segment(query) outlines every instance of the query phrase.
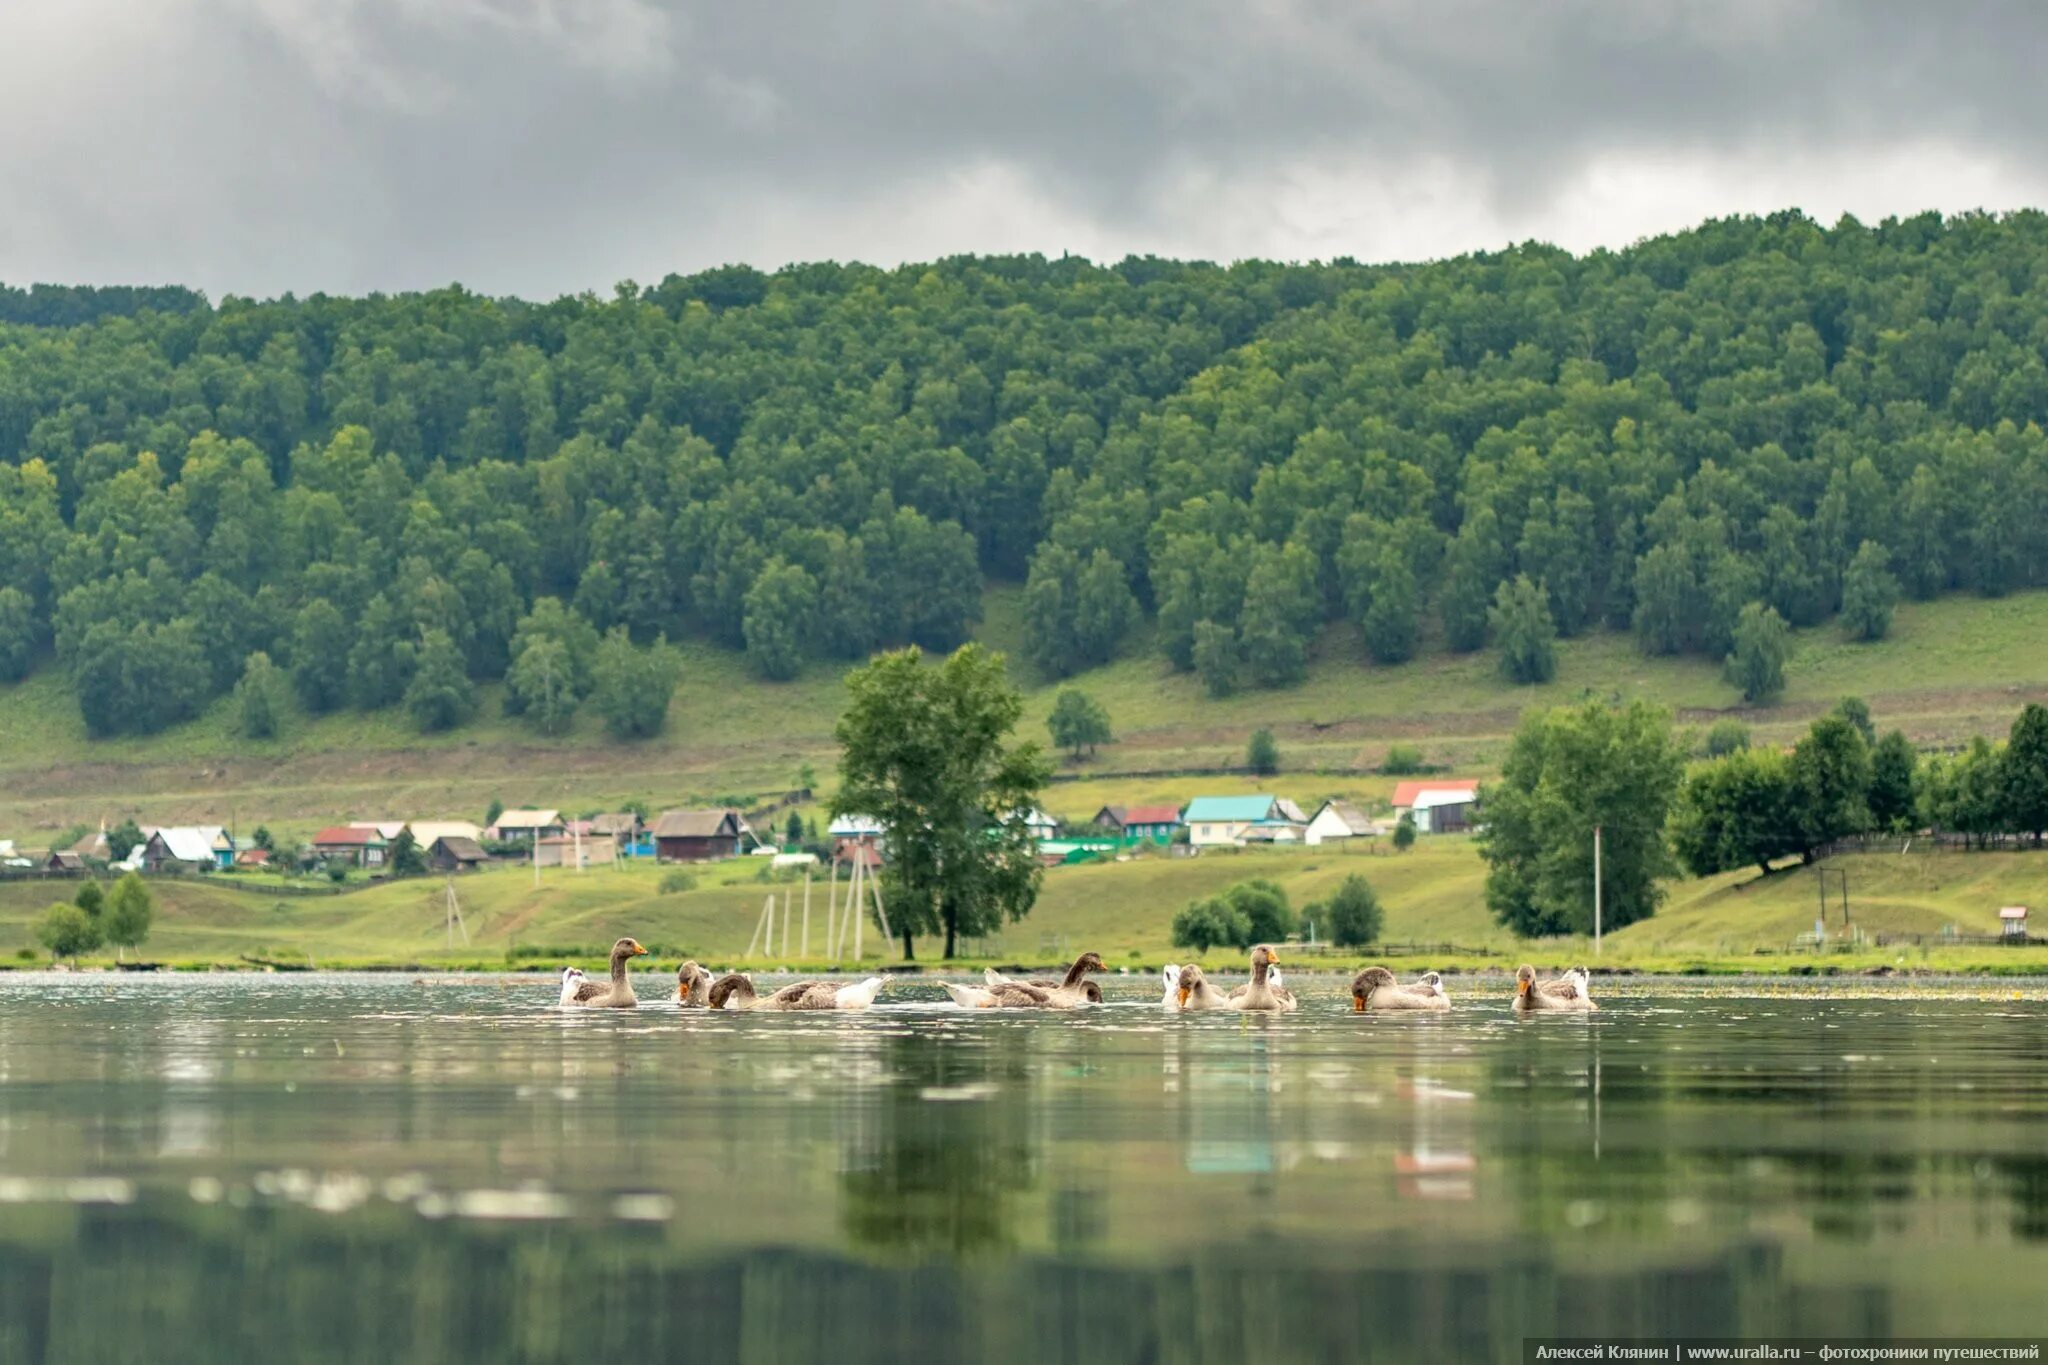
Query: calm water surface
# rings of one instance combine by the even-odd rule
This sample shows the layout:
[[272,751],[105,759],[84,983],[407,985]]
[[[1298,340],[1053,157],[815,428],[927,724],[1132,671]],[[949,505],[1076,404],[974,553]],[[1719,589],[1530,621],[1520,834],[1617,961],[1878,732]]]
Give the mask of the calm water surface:
[[1294,981],[1306,1008],[1290,1017],[1164,1016],[1139,978],[1111,984],[1112,1005],[1071,1015],[964,1013],[920,999],[934,988],[896,985],[868,1015],[718,1016],[648,1000],[636,1013],[558,1012],[552,981],[423,982],[401,977],[181,977],[0,975],[0,1362],[816,1360],[1258,1361],[1519,1359],[1524,1336],[1609,1334],[2022,1335],[2048,1330],[2048,1007],[2041,987],[1615,984],[1596,1018],[1512,1019],[1502,981],[1454,982],[1452,1015],[1351,1017],[1339,982]]

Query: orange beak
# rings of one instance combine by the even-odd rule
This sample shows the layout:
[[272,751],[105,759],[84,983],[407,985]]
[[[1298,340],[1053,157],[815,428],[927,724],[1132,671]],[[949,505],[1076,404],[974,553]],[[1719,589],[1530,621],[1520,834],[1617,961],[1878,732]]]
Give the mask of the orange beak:
[[1184,1008],[1191,994],[1190,988],[1185,987],[1181,987],[1178,992],[1178,1002]]
[[642,946],[635,943],[633,950],[632,955],[647,955],[650,951]]
[[1365,1012],[1366,1008],[1364,997],[1353,995],[1353,1012]]
[[1278,965],[1281,961],[1275,953],[1269,951],[1268,958],[1269,964]]
[[1526,980],[1518,980],[1517,990],[1518,996],[1526,996],[1530,988],[1530,983]]

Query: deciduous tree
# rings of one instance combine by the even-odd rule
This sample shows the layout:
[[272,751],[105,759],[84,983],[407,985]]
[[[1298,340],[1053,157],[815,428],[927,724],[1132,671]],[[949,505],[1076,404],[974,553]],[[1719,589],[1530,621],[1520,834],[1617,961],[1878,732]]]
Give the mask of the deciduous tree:
[[1032,837],[1017,815],[1035,806],[1052,765],[1035,744],[1013,739],[1023,702],[1006,678],[1002,656],[968,644],[936,667],[927,667],[916,647],[884,654],[847,675],[848,705],[835,730],[841,747],[839,790],[832,801],[834,814],[864,814],[882,824],[890,853],[884,872],[891,928],[901,936],[909,960],[918,934],[944,933],[946,957],[953,957],[959,935],[981,936],[1030,912],[1043,875]]

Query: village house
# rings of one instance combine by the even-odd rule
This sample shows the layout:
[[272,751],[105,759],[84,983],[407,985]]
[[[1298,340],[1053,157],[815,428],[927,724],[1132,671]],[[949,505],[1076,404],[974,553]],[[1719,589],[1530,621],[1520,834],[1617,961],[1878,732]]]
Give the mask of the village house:
[[141,864],[146,871],[155,872],[182,869],[215,870],[231,867],[236,845],[224,828],[217,826],[189,826],[185,827],[146,827]]
[[86,868],[85,857],[71,849],[52,850],[44,865],[46,870],[55,873],[75,874],[84,872]]
[[536,839],[558,836],[566,832],[560,811],[551,809],[504,810],[485,832],[485,838],[506,843],[510,841],[530,842]]
[[738,813],[729,809],[663,811],[651,826],[657,859],[664,861],[708,861],[736,856],[741,839],[749,832]]
[[1243,846],[1250,843],[1299,843],[1308,821],[1295,802],[1262,794],[1245,796],[1201,796],[1190,801],[1181,819],[1189,831],[1189,843],[1195,847]]
[[81,858],[90,862],[111,862],[117,858],[126,856],[131,850],[115,850],[111,848],[104,822],[97,831],[86,835],[71,846],[68,851],[78,854]]
[[851,814],[836,817],[829,822],[828,836],[836,842],[849,842],[862,843],[872,846],[879,846],[883,837],[883,829],[878,821],[864,815]]
[[313,836],[310,847],[315,857],[326,862],[341,863],[364,868],[383,866],[389,842],[373,827],[345,825],[323,829]]
[[1318,809],[1305,828],[1304,843],[1317,847],[1323,843],[1377,835],[1381,830],[1363,812],[1349,802],[1326,800]]
[[259,847],[250,847],[236,851],[234,862],[235,868],[249,870],[266,870],[272,865],[272,855],[270,850]]
[[[423,849],[430,848],[436,841],[445,837],[461,838],[478,843],[484,835],[481,827],[467,820],[411,820],[404,827],[409,830],[418,846]],[[396,831],[385,835],[388,840],[396,837]]]
[[1181,824],[1179,807],[1168,805],[1132,806],[1109,805],[1101,808],[1090,823],[1115,836],[1130,839],[1147,839],[1163,842],[1170,841]]
[[435,870],[447,873],[470,871],[488,864],[488,855],[475,838],[458,834],[443,834],[437,836],[426,849],[426,859],[429,866]]
[[1058,833],[1058,821],[1041,809],[1033,807],[1028,809],[1012,811],[1006,819],[1006,823],[1022,824],[1033,839],[1040,842],[1056,838]]
[[1417,833],[1454,833],[1468,831],[1475,826],[1479,784],[1476,780],[1406,780],[1396,785],[1393,801],[1394,813],[1397,820],[1404,814],[1410,815]]

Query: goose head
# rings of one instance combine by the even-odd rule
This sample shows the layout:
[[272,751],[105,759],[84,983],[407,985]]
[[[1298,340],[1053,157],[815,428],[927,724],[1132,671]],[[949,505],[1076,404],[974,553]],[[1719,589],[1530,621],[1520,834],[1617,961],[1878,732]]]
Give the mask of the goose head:
[[1529,995],[1535,981],[1535,973],[1533,967],[1527,964],[1523,964],[1517,968],[1516,974],[1517,988],[1517,997],[1526,999]]
[[1180,1006],[1184,1009],[1194,991],[1201,988],[1205,979],[1201,968],[1193,963],[1182,966],[1179,973],[1177,998]]
[[647,955],[648,950],[631,937],[623,937],[614,942],[610,956],[615,963],[624,961],[634,956]]
[[1373,966],[1359,971],[1352,984],[1353,1012],[1364,1012],[1367,1008],[1372,994],[1379,989],[1391,987],[1395,984],[1395,976],[1383,966]]
[[751,1000],[756,996],[750,977],[742,973],[727,973],[710,986],[708,994],[708,1006],[714,1010],[723,1010],[736,993],[741,1000]]
[[677,998],[687,1002],[700,987],[708,986],[710,979],[710,973],[693,960],[686,960],[677,969]]

